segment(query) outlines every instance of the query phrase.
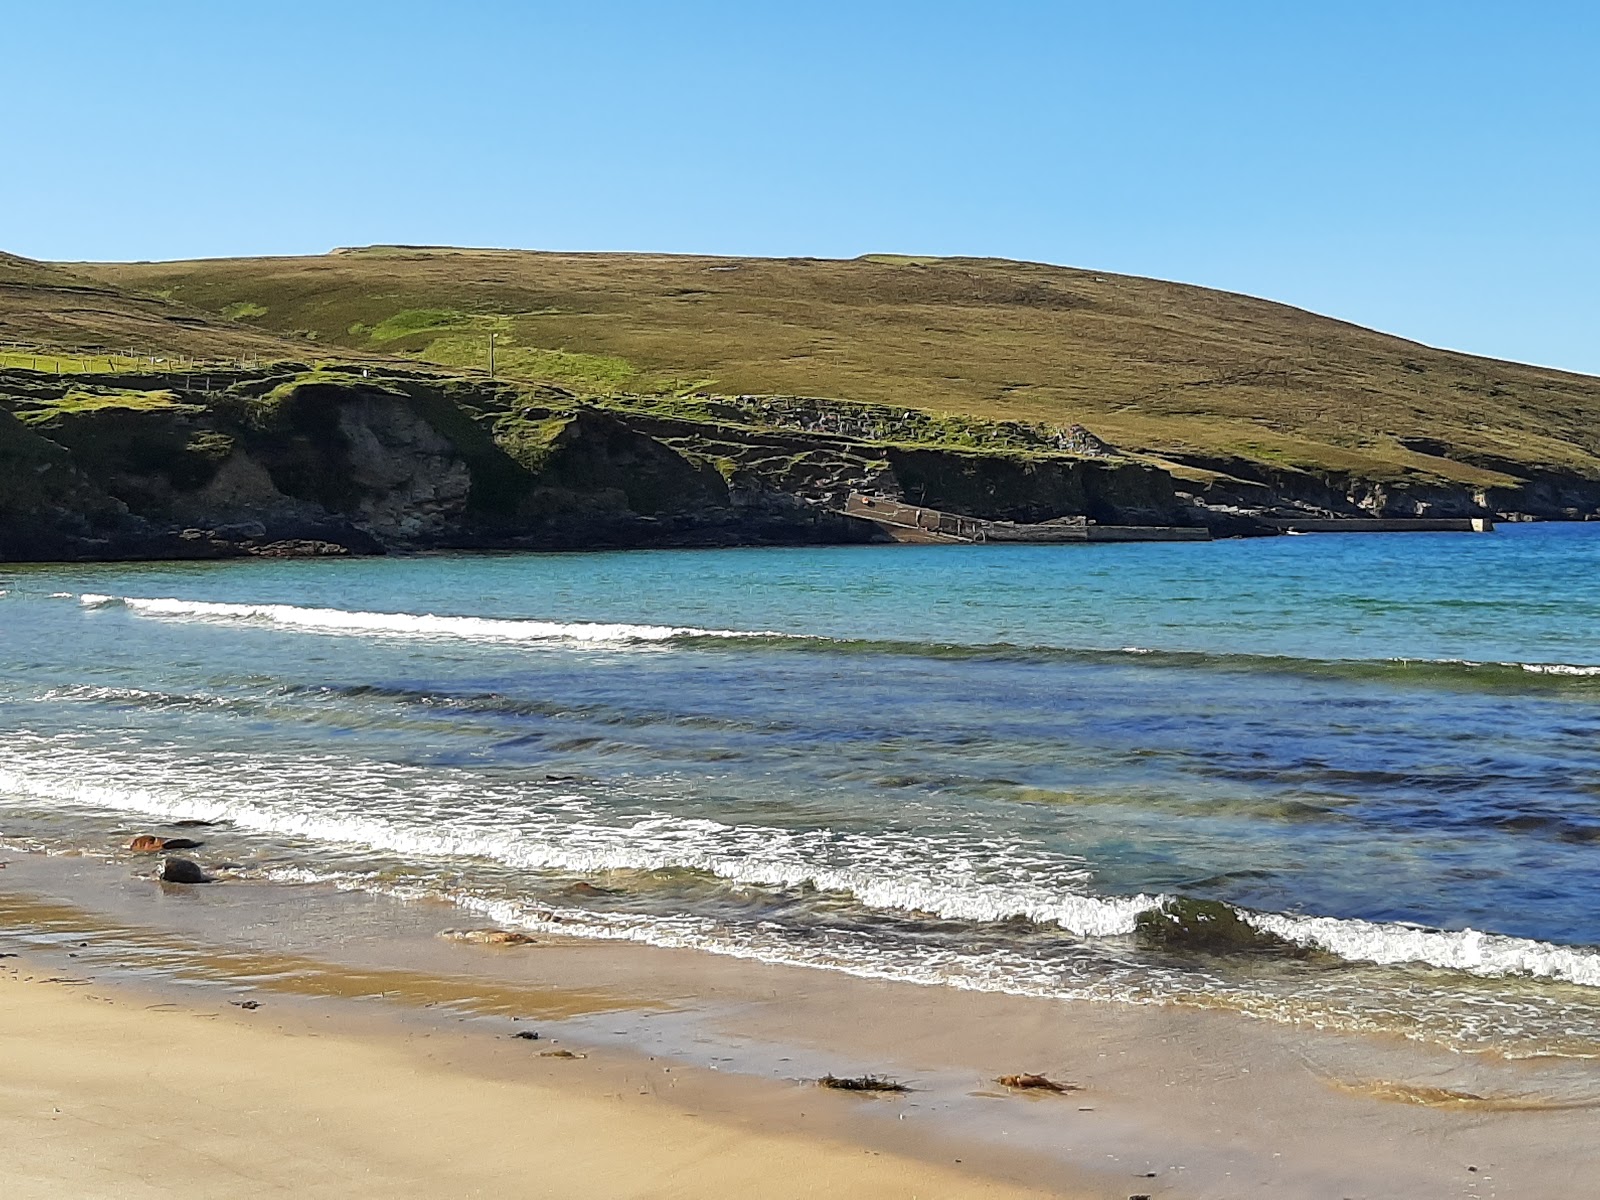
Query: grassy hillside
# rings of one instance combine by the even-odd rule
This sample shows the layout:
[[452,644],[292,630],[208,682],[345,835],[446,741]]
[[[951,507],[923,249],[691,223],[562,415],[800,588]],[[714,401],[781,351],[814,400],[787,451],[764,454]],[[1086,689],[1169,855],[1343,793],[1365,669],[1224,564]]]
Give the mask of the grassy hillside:
[[38,262],[0,252],[0,365],[67,372],[98,371],[128,366],[130,356],[169,359],[285,358],[305,355],[306,349],[274,333],[183,307],[161,294],[109,284],[59,265]]
[[1478,485],[1504,483],[1506,468],[1536,465],[1600,479],[1600,379],[1445,352],[1263,300],[1178,284],[1028,263],[876,255],[846,262],[373,247],[316,257],[74,266],[73,270],[109,285],[159,296],[274,337],[288,337],[301,353],[406,355],[465,370],[484,368],[493,331],[501,374],[559,383],[582,394],[718,392],[832,397],[992,419],[1082,424],[1125,449],[1201,467],[1232,457],[1267,465],[1341,471],[1369,479],[1432,478]]

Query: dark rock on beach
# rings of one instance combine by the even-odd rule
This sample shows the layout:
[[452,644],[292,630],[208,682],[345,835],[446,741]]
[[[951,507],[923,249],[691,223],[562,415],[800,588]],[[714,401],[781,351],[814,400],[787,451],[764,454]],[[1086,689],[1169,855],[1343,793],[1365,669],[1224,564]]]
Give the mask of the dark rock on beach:
[[191,860],[177,857],[171,857],[164,860],[159,878],[162,882],[182,884],[201,884],[211,882],[211,878],[203,872],[200,866]]
[[1141,946],[1151,949],[1212,954],[1269,953],[1292,957],[1304,957],[1309,953],[1305,948],[1251,925],[1232,907],[1219,901],[1179,897],[1139,914],[1136,923],[1136,938]]

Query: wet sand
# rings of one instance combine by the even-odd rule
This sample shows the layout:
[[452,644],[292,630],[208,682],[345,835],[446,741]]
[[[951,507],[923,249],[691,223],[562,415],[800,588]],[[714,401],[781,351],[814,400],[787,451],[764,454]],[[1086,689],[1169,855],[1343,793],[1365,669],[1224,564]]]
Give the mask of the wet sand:
[[[179,1187],[193,1194],[641,1196],[766,1195],[1192,1197],[1586,1197],[1600,1171],[1600,1067],[1576,1061],[1509,1061],[1392,1038],[1339,1035],[1196,1008],[1092,1004],[928,988],[628,944],[541,938],[539,945],[503,948],[440,939],[440,929],[471,922],[446,905],[409,904],[316,886],[240,883],[163,888],[128,862],[13,854],[0,882],[0,951],[22,954],[0,978],[0,1138],[39,1149],[9,1160],[7,1195],[136,1196]],[[813,1080],[828,1073],[894,1075],[915,1090],[883,1099],[825,1092]],[[1033,1070],[1082,1088],[1063,1095],[1012,1093],[995,1078]]]

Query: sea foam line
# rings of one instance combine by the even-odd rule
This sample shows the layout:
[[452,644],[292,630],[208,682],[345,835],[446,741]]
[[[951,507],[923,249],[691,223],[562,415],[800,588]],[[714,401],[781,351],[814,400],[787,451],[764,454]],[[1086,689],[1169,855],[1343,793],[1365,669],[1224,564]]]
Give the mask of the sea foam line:
[[77,597],[82,605],[93,609],[119,605],[141,616],[170,619],[271,625],[322,633],[417,638],[446,638],[502,642],[657,643],[686,638],[769,638],[786,636],[771,631],[745,631],[631,623],[563,622],[516,618],[499,618],[364,611],[276,604],[252,604],[194,601],[171,598],[119,597],[89,593]]
[[[522,820],[542,818],[537,826],[509,830],[495,813],[475,820],[456,819],[449,828],[405,826],[371,816],[224,801],[94,781],[91,765],[68,766],[43,778],[0,760],[0,793],[75,807],[131,812],[157,819],[225,820],[255,832],[437,860],[477,858],[524,870],[586,873],[688,869],[735,883],[786,889],[808,888],[853,896],[864,907],[980,923],[1020,917],[1092,938],[1131,932],[1137,914],[1158,901],[1158,896],[1104,897],[1029,884],[978,880],[960,866],[964,848],[921,842],[932,869],[909,871],[905,849],[862,834],[733,825],[652,812],[619,822],[598,822],[580,796],[551,797],[553,812],[533,813],[522,796]],[[1083,878],[1083,870],[1058,862],[1060,876]],[[278,778],[292,788],[301,782],[287,771]],[[214,796],[219,788],[196,789]]]
[[1304,945],[1319,947],[1348,961],[1361,961],[1384,965],[1420,963],[1486,977],[1530,976],[1558,980],[1589,987],[1600,987],[1600,956],[1593,951],[1473,930],[1446,931],[1350,918],[1312,917],[1248,912],[1246,919],[1256,927]]
[[[541,813],[530,814],[526,795],[519,796],[521,814],[540,818],[537,826],[509,830],[494,812],[478,820],[411,828],[373,816],[214,799],[229,790],[208,779],[186,796],[174,772],[166,773],[162,790],[95,782],[92,761],[61,761],[44,776],[11,754],[0,760],[0,795],[77,807],[137,813],[158,819],[223,819],[255,832],[435,860],[481,858],[514,868],[582,873],[625,870],[689,869],[737,883],[848,894],[865,908],[981,923],[1023,918],[1082,937],[1099,938],[1132,934],[1139,915],[1167,901],[1166,894],[1112,897],[1072,891],[1031,878],[981,878],[966,865],[971,849],[924,839],[916,847],[919,869],[909,869],[908,850],[864,834],[745,826],[653,813],[618,822],[600,822],[583,796],[558,794],[540,801]],[[1391,965],[1419,963],[1486,977],[1532,976],[1600,988],[1600,956],[1590,950],[1470,930],[1446,931],[1362,920],[1243,911],[1240,915],[1251,924],[1300,944],[1320,947],[1348,961]],[[302,783],[289,768],[274,775],[292,790]],[[325,777],[327,764],[305,764],[312,774]]]
[[164,619],[264,625],[328,634],[423,639],[454,639],[509,643],[559,642],[596,645],[658,644],[691,639],[754,640],[908,653],[957,651],[976,656],[987,654],[1038,654],[1101,661],[1128,659],[1194,666],[1251,663],[1267,667],[1302,670],[1429,667],[1456,668],[1466,672],[1516,670],[1535,675],[1581,679],[1600,677],[1600,665],[1541,662],[1497,662],[1461,658],[1299,659],[1288,656],[1152,648],[1134,645],[1106,648],[1037,645],[880,642],[771,630],[740,630],[618,622],[614,623],[366,611],[292,605],[194,601],[175,598],[139,598],[90,593],[51,593],[56,598],[76,598],[85,608],[123,607],[141,616]]

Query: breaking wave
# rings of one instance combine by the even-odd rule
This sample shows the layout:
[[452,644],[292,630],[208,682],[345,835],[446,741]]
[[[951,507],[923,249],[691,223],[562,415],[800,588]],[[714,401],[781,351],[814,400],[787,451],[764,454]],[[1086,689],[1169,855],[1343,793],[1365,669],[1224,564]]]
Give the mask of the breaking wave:
[[[433,782],[428,804],[400,803],[393,764],[370,775],[359,764],[318,758],[276,762],[241,772],[239,763],[170,762],[161,755],[135,756],[108,773],[93,752],[34,746],[34,752],[0,754],[0,797],[15,803],[130,813],[150,819],[228,821],[242,830],[437,864],[476,860],[515,870],[577,873],[678,871],[698,873],[730,884],[782,889],[791,896],[833,895],[871,912],[907,914],[978,925],[1022,921],[1085,939],[1119,938],[1133,933],[1138,916],[1169,899],[1165,894],[1093,895],[1086,863],[1024,843],[973,842],[958,836],[771,827],[649,813],[606,817],[585,796],[559,786],[531,796],[528,789],[467,776]],[[1467,929],[1450,931],[1354,919],[1240,911],[1245,920],[1261,929],[1357,963],[1425,965],[1487,978],[1528,977],[1600,988],[1600,952]],[[128,786],[126,776],[163,781],[155,786]],[[460,803],[470,794],[473,812],[464,816]],[[642,931],[660,923],[640,917]],[[315,808],[297,799],[316,794]]]
[[763,638],[784,636],[772,633],[626,623],[563,622],[515,618],[498,618],[363,611],[275,604],[252,604],[194,601],[170,598],[140,598],[85,594],[79,597],[80,603],[93,609],[119,605],[138,615],[158,618],[267,625],[331,634],[427,639],[460,639],[491,642],[657,643],[689,638]]
[[608,646],[675,646],[735,650],[746,643],[766,650],[1011,661],[1058,661],[1241,672],[1261,672],[1479,690],[1576,689],[1588,693],[1600,687],[1600,664],[1484,661],[1462,658],[1319,659],[1279,655],[1172,650],[1131,645],[1108,648],[844,638],[773,630],[739,630],[642,623],[573,621],[368,611],[275,604],[257,604],[61,593],[90,609],[121,607],[141,617],[266,626],[324,634],[402,639]]

